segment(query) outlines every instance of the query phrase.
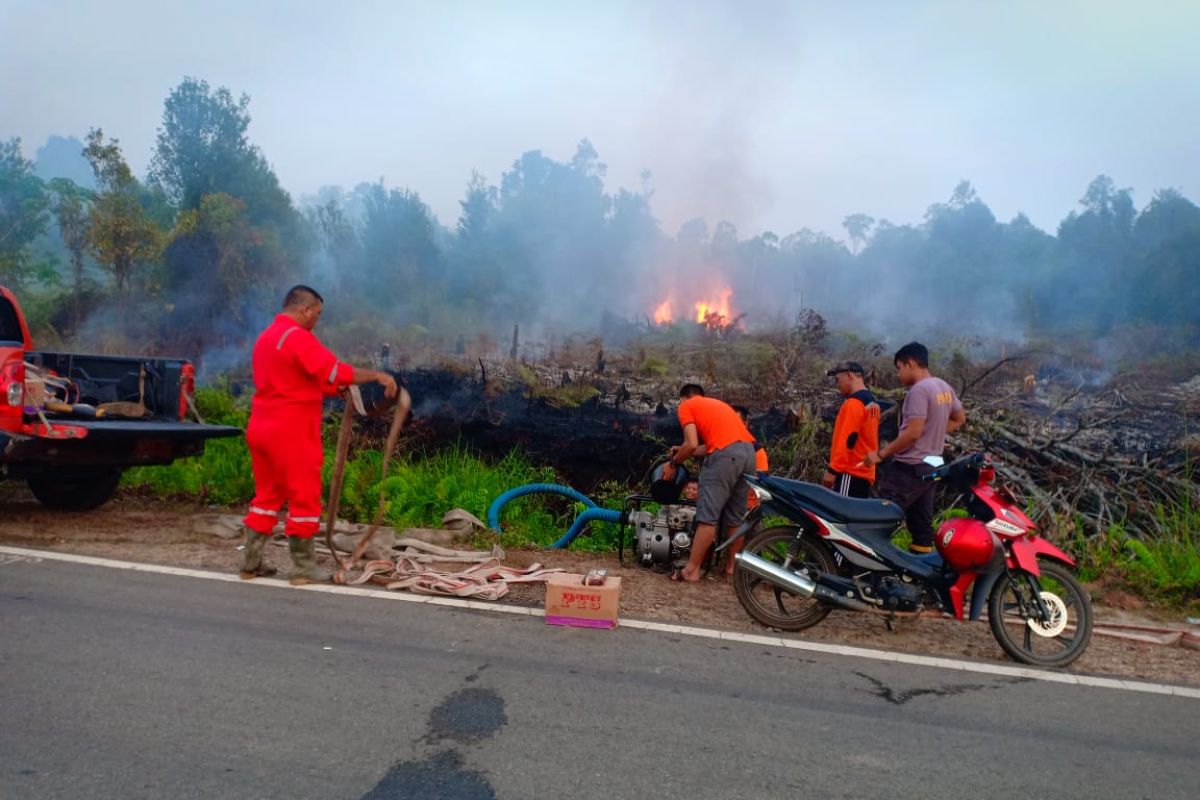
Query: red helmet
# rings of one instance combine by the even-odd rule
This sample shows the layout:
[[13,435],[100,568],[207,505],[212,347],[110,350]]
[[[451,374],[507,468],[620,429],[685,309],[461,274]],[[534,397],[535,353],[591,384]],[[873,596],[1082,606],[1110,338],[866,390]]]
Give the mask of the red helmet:
[[938,552],[949,566],[956,571],[980,571],[990,563],[997,553],[1002,552],[1002,547],[997,537],[983,522],[973,519],[949,519],[941,525],[935,536],[935,545]]

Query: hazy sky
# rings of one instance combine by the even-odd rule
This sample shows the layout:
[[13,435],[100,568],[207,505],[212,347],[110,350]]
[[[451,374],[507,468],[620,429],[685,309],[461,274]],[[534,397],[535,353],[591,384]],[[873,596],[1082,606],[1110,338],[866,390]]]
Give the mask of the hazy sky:
[[919,221],[928,204],[946,199],[957,181],[967,177],[1002,221],[1022,211],[1051,231],[1101,171],[1133,189],[1140,208],[1157,188],[1174,187],[1200,201],[1200,2],[1014,2],[600,2],[400,2],[111,0],[105,3],[0,0],[0,140],[20,135],[30,157],[50,134],[82,136],[93,125],[118,138],[139,174],[148,161],[166,95],[186,75],[251,96],[251,134],[294,197],[377,178],[418,191],[446,225],[453,225],[472,168],[495,183],[521,152],[538,148],[554,159],[568,160],[579,139],[589,138],[608,167],[608,189],[640,187],[639,172],[651,169],[655,211],[669,234],[690,217],[733,221],[744,238],[769,229],[782,236],[806,226],[841,236],[844,215],[860,211],[898,223]]

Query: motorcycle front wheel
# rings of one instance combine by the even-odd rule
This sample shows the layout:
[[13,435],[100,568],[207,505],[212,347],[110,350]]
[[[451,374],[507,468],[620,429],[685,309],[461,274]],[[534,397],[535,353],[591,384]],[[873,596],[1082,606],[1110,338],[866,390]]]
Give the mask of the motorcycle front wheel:
[[1039,561],[1040,577],[1018,569],[1000,576],[989,598],[988,614],[990,627],[996,640],[1008,655],[1018,661],[1039,666],[1062,667],[1072,663],[1085,651],[1091,639],[1093,622],[1090,598],[1069,570],[1058,563]]
[[[734,572],[733,581],[736,596],[743,607],[754,619],[765,626],[784,631],[800,631],[815,625],[825,618],[831,609],[815,599],[805,598],[779,588],[738,567]],[[794,572],[810,574],[815,571],[836,572],[836,568],[827,548],[805,536],[798,537],[795,528],[778,527],[762,531],[747,541],[744,550]]]

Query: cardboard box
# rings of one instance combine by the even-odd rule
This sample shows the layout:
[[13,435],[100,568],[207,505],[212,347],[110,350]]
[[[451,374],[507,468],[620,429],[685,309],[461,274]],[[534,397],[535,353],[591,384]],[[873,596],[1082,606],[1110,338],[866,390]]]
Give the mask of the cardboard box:
[[546,583],[546,620],[548,624],[601,628],[616,628],[618,621],[619,600],[621,579],[608,576],[602,586],[586,586],[582,584],[583,576],[578,574],[559,573],[550,576]]

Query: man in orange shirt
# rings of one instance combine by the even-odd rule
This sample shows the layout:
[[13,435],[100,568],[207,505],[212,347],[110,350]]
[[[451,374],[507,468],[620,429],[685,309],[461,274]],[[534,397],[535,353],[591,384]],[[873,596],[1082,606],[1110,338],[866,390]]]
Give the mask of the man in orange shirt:
[[[729,546],[725,554],[725,568],[724,573],[727,578],[731,578],[734,572],[736,564],[735,555],[741,551],[745,543],[758,529],[760,523],[756,523],[755,529],[750,531]],[[755,441],[755,471],[759,473],[769,473],[769,459],[765,447]],[[749,410],[744,406],[736,405],[732,406],[749,429]],[[748,491],[747,502],[747,509],[752,510],[758,507],[760,502],[752,489]]]
[[865,386],[863,368],[858,362],[848,361],[836,365],[826,373],[835,378],[838,390],[845,398],[835,421],[829,466],[822,479],[821,484],[848,497],[869,498],[876,476],[876,466],[865,463],[866,455],[878,448],[878,431],[880,419],[880,408],[873,395]]
[[755,445],[753,437],[736,411],[726,403],[705,396],[703,388],[695,384],[685,384],[680,391],[681,402],[677,413],[684,437],[683,444],[670,448],[670,461],[663,468],[662,479],[674,480],[676,466],[682,464],[703,444],[705,449],[705,463],[699,477],[699,496],[696,515],[697,528],[687,565],[672,575],[672,580],[694,582],[701,579],[701,568],[715,537],[717,526],[723,524],[731,535],[735,531],[746,513],[749,487],[744,475],[755,471]]

